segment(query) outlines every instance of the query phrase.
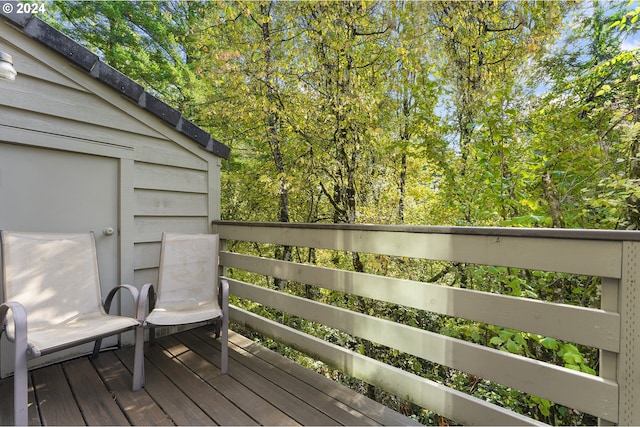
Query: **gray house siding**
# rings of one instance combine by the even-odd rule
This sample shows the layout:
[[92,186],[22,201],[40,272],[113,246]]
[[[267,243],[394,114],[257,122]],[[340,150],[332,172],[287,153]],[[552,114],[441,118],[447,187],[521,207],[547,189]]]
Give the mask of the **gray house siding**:
[[[143,92],[138,104],[47,46],[32,38],[0,16],[0,49],[12,55],[18,76],[14,82],[0,81],[0,156],[13,147],[24,147],[26,152],[69,154],[69,158],[78,155],[111,160],[114,177],[109,178],[117,192],[117,250],[105,249],[101,255],[102,224],[93,225],[97,238],[99,256],[112,258],[107,268],[117,270],[117,282],[140,286],[145,283],[156,283],[161,235],[162,231],[208,233],[212,220],[219,219],[220,158],[214,152],[228,153],[228,149],[210,138],[208,134],[179,116],[176,124],[175,112]],[[59,232],[56,212],[22,212],[20,204],[7,200],[0,200],[7,217],[25,219],[24,224],[36,224],[41,228]],[[30,165],[26,163],[19,168],[13,168],[10,182],[0,169],[0,194],[16,194],[15,188],[28,180]],[[97,191],[76,203],[87,204],[105,202]],[[97,187],[101,181],[89,173],[76,179],[94,180]],[[122,311],[129,311],[133,308],[123,298]],[[4,224],[0,208],[0,228],[9,228],[14,224]],[[4,349],[0,355],[5,375],[6,356]],[[3,186],[11,186],[12,191],[3,191]],[[59,166],[65,168],[64,155]]]

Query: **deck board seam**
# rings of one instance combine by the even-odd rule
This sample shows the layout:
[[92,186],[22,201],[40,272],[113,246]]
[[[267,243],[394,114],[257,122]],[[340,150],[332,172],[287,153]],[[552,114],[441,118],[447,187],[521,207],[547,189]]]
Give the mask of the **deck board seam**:
[[[278,378],[290,377],[290,379],[303,385],[303,386],[313,390],[320,395],[324,396],[324,399],[315,399],[310,403],[312,407],[321,412],[338,423],[344,425],[352,425],[356,423],[359,425],[379,425],[380,423],[373,419],[366,413],[352,406],[349,401],[328,393],[328,392],[317,387],[316,383],[310,382],[293,372],[291,372],[282,366],[274,364],[271,360],[266,359],[251,350],[254,343],[248,339],[251,348],[246,348],[233,342],[233,337],[242,337],[238,333],[230,332],[230,348],[236,348],[250,355],[273,369],[273,371],[279,373]],[[345,407],[340,408],[339,414],[333,414],[328,412],[327,408],[318,405],[318,400],[334,401]],[[286,391],[288,391],[285,387],[271,380],[266,374],[264,369],[257,370],[257,368],[244,364],[250,369]],[[207,334],[202,328],[191,331],[204,340],[203,335]],[[230,353],[231,357],[237,358],[242,363],[242,359],[236,351]],[[300,367],[307,374],[320,375],[306,368]],[[283,363],[296,363],[283,356],[277,355],[282,358]],[[365,398],[356,392],[345,387],[350,393]],[[332,384],[337,387],[344,387],[336,383]],[[267,348],[259,347],[270,352]],[[216,346],[220,344],[215,341]],[[298,364],[289,366],[300,366]],[[342,419],[336,418],[340,415]]]
[[[245,360],[238,354],[238,350],[242,351],[254,357],[259,357],[254,354],[245,350],[241,347],[229,341],[229,349],[235,349],[235,351],[229,351],[230,358],[234,360],[248,370],[259,376],[274,386],[282,390],[294,398],[299,399],[298,397],[291,393],[292,392],[282,385],[274,381],[264,374],[264,370],[260,370],[247,364]],[[319,412],[338,425],[346,425],[345,423],[341,423],[336,417],[311,402],[306,402],[312,409]],[[190,332],[202,341],[207,342],[211,340],[206,340],[199,330],[195,330]],[[281,371],[278,367],[260,358],[258,359],[267,364],[275,370]],[[290,375],[293,379],[309,385],[303,381],[287,372],[283,373]],[[208,342],[208,343],[217,350],[219,350],[219,343],[218,345]]]
[[[210,380],[204,377],[199,373],[195,371],[187,364],[179,358],[192,350],[188,349],[189,350],[179,353],[181,354],[172,355],[171,358],[176,360],[183,366],[187,369],[194,375],[198,377],[199,379],[226,399],[229,403],[237,408],[259,425],[260,425],[260,421],[246,411],[235,402],[229,398],[214,384],[210,382]],[[167,346],[163,345],[163,339],[161,338],[157,343],[164,348],[166,352],[170,352]],[[175,338],[175,336],[171,336],[171,338]]]
[[[398,422],[382,422],[373,415],[376,410],[385,418],[382,406],[351,390],[289,360],[232,331],[230,333],[230,371],[228,376],[219,377],[220,342],[212,338],[209,330],[199,328],[160,338],[157,345],[146,350],[147,386],[139,392],[131,392],[133,348],[103,350],[98,359],[91,360],[84,356],[29,371],[29,422],[33,425],[55,424],[68,425],[79,423],[101,425],[123,424],[128,425],[180,425],[251,424],[274,425],[279,419],[284,424],[317,425],[333,425],[398,424]],[[0,424],[12,423],[12,378],[0,379],[0,388],[10,399],[0,399]],[[254,393],[243,399],[243,393],[247,391]],[[350,406],[348,392],[355,404]],[[314,377],[321,385],[313,384]]]

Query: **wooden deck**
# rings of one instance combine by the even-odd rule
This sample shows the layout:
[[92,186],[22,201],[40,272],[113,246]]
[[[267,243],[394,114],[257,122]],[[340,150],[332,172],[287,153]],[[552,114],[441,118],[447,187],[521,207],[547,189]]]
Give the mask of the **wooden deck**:
[[[147,348],[145,361],[146,381],[145,390],[131,392],[132,348],[103,352],[95,361],[85,357],[30,371],[29,416],[31,425],[420,425],[412,420],[269,350],[236,333],[230,332],[229,375],[221,376],[219,372],[219,343],[212,340],[207,330],[201,328],[159,339],[157,345]],[[0,425],[12,424],[12,378],[0,380]]]

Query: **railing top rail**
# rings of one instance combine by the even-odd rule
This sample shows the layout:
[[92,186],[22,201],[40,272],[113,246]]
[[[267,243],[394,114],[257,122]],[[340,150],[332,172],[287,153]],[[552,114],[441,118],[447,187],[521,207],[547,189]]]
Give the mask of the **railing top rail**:
[[481,227],[445,226],[387,225],[361,224],[329,224],[305,223],[257,222],[225,221],[213,221],[212,225],[217,225],[261,227],[277,227],[295,229],[342,230],[396,232],[430,234],[446,234],[511,237],[550,238],[584,240],[623,241],[640,241],[640,231],[616,230],[574,229],[531,228]]

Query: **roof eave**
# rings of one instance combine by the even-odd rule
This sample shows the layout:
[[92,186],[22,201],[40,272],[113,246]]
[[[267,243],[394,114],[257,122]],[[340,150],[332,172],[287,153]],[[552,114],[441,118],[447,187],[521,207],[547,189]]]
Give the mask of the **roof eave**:
[[230,148],[214,138],[207,132],[186,118],[177,110],[171,107],[148,92],[140,85],[122,73],[100,60],[98,56],[69,37],[37,17],[26,14],[18,14],[15,6],[10,14],[5,11],[9,8],[1,8],[0,13],[5,19],[21,29],[23,33],[45,45],[63,56],[93,77],[114,89],[147,111],[161,119],[178,132],[196,142],[204,149],[221,158],[228,159],[230,152]]

